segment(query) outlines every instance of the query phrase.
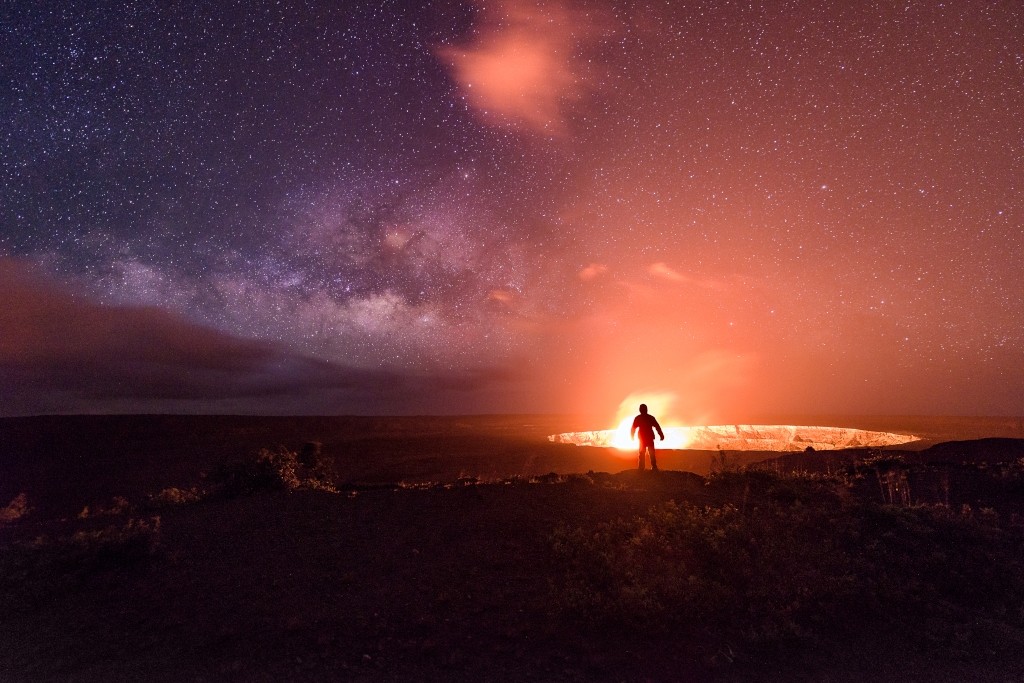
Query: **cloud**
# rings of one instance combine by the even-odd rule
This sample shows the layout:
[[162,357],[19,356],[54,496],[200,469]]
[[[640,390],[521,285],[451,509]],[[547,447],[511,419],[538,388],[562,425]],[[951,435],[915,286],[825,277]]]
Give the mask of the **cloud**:
[[608,272],[608,268],[606,265],[597,263],[592,263],[578,272],[578,278],[584,281],[590,281],[595,279]]
[[506,0],[484,11],[483,24],[470,44],[463,47],[444,47],[437,50],[438,56],[449,65],[466,98],[488,122],[499,126],[524,127],[550,135],[557,135],[565,132],[564,104],[583,97],[593,86],[578,52],[595,38],[601,27],[592,14],[570,9],[559,3],[542,5],[521,0]]
[[648,274],[654,277],[675,283],[692,285],[703,289],[721,291],[750,284],[749,279],[734,275],[721,279],[703,277],[699,278],[693,278],[672,268],[663,262],[654,262],[648,269]]
[[649,274],[655,277],[660,278],[674,282],[684,283],[691,282],[690,278],[679,273],[662,262],[656,262],[650,266],[648,270]]
[[267,343],[240,339],[189,322],[169,312],[153,307],[108,307],[74,295],[34,275],[27,267],[9,260],[0,260],[0,289],[6,293],[5,307],[0,312],[0,326],[6,331],[0,342],[0,373],[5,377],[3,392],[9,400],[45,402],[45,396],[62,396],[64,401],[122,399],[215,399],[271,396],[313,385],[350,386],[357,378],[344,376],[311,360],[288,354]]
[[[0,289],[6,296],[0,315],[0,415],[64,412],[209,412],[306,413],[382,411],[396,406],[422,410],[441,387],[455,401],[461,393],[490,390],[493,384],[514,380],[514,376],[498,368],[479,368],[467,373],[447,373],[442,384],[429,375],[350,366],[312,358],[272,343],[239,338],[195,324],[172,313],[153,307],[105,306],[72,293],[35,274],[27,265],[0,257]],[[375,302],[364,312],[373,320],[384,302]]]

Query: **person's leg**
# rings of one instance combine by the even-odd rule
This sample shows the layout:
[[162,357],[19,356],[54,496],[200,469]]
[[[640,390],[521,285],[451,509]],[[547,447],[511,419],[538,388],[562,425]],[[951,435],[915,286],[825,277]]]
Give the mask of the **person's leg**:
[[645,468],[645,452],[647,446],[645,442],[641,439],[639,442],[638,459],[638,470],[643,471]]
[[649,445],[650,458],[651,468],[652,471],[657,471],[658,469],[656,458],[656,448],[653,440]]

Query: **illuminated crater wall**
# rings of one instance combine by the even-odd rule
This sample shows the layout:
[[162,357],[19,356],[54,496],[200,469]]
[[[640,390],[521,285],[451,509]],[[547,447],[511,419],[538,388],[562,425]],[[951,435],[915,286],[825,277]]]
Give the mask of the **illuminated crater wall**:
[[[835,427],[779,425],[712,425],[714,426],[670,427],[664,429],[666,440],[657,442],[658,447],[673,449],[711,450],[802,451],[809,447],[819,450],[832,450],[848,448],[894,446],[918,440],[917,436],[901,434]],[[634,449],[636,442],[629,441],[627,428],[625,434],[620,430],[604,430],[558,434],[547,437],[553,442],[589,446]]]

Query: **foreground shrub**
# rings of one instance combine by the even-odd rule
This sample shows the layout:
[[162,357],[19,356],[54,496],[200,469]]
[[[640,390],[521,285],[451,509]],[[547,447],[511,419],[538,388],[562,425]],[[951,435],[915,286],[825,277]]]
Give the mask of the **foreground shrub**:
[[17,521],[27,515],[31,510],[28,504],[27,494],[23,492],[12,499],[9,504],[0,510],[0,526]]
[[304,488],[335,491],[330,475],[329,463],[322,457],[319,443],[308,443],[298,453],[282,446],[273,449],[262,448],[252,457],[239,462],[221,464],[209,477],[223,494],[230,497],[262,491],[278,491]]
[[181,489],[174,487],[169,487],[163,489],[156,494],[149,496],[149,502],[152,507],[169,507],[194,503],[200,501],[203,497],[203,492],[195,487],[188,489]]
[[86,505],[78,515],[78,519],[85,519],[97,517],[103,517],[122,516],[132,513],[132,507],[129,501],[125,498],[121,496],[116,496],[106,505],[98,505],[93,508]]
[[709,641],[715,646],[754,646],[841,636],[850,630],[883,629],[912,634],[919,642],[967,650],[978,645],[986,624],[1024,625],[1024,567],[1021,560],[1024,544],[1018,532],[1001,529],[997,515],[936,507],[895,507],[844,501],[822,484],[820,497],[805,495],[814,482],[790,486],[759,473],[753,486],[767,486],[776,496],[750,499],[742,509],[729,504],[703,508],[671,502],[655,506],[641,517],[555,531],[551,540],[558,567],[554,603],[561,613],[623,631],[663,629]]
[[160,536],[160,517],[153,517],[148,519],[129,519],[125,523],[89,530],[80,530],[69,536],[49,537],[43,535],[30,542],[16,543],[2,549],[0,556],[0,605],[7,608],[29,606],[44,598],[71,588],[104,573],[119,572],[148,561],[158,551]]

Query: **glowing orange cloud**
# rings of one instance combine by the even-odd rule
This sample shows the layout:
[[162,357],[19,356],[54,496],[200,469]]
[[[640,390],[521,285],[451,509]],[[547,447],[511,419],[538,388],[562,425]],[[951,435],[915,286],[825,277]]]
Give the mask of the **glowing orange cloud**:
[[579,278],[584,281],[590,281],[602,275],[608,271],[608,267],[606,265],[597,263],[591,263],[580,271],[578,274]]
[[462,48],[445,47],[437,50],[438,56],[449,64],[466,98],[490,122],[499,125],[528,128],[552,135],[564,133],[565,125],[562,109],[565,102],[578,99],[589,89],[581,63],[576,54],[580,45],[593,37],[596,25],[590,16],[555,3],[542,7],[520,0],[506,0],[491,10],[485,10],[484,26],[472,44]]
[[506,304],[513,302],[514,297],[512,293],[506,290],[494,289],[489,292],[488,297],[491,300]]
[[676,282],[689,282],[690,278],[674,270],[662,262],[658,262],[651,265],[647,271],[653,276]]
[[684,358],[673,358],[670,348],[674,340],[666,340],[665,345],[652,343],[644,347],[644,355],[652,354],[657,360],[658,371],[652,371],[650,366],[633,364],[628,358],[606,357],[605,364],[609,370],[609,377],[589,389],[601,397],[630,385],[672,387],[663,389],[634,390],[620,402],[613,424],[621,426],[628,416],[630,423],[640,403],[646,403],[664,428],[708,423],[734,400],[735,394],[744,392],[748,386],[758,359],[752,355],[713,350],[689,354]]
[[743,279],[734,277],[724,280],[705,278],[693,278],[674,269],[663,262],[657,262],[648,267],[648,274],[654,277],[676,283],[692,285],[710,290],[724,290],[732,286],[743,284]]

